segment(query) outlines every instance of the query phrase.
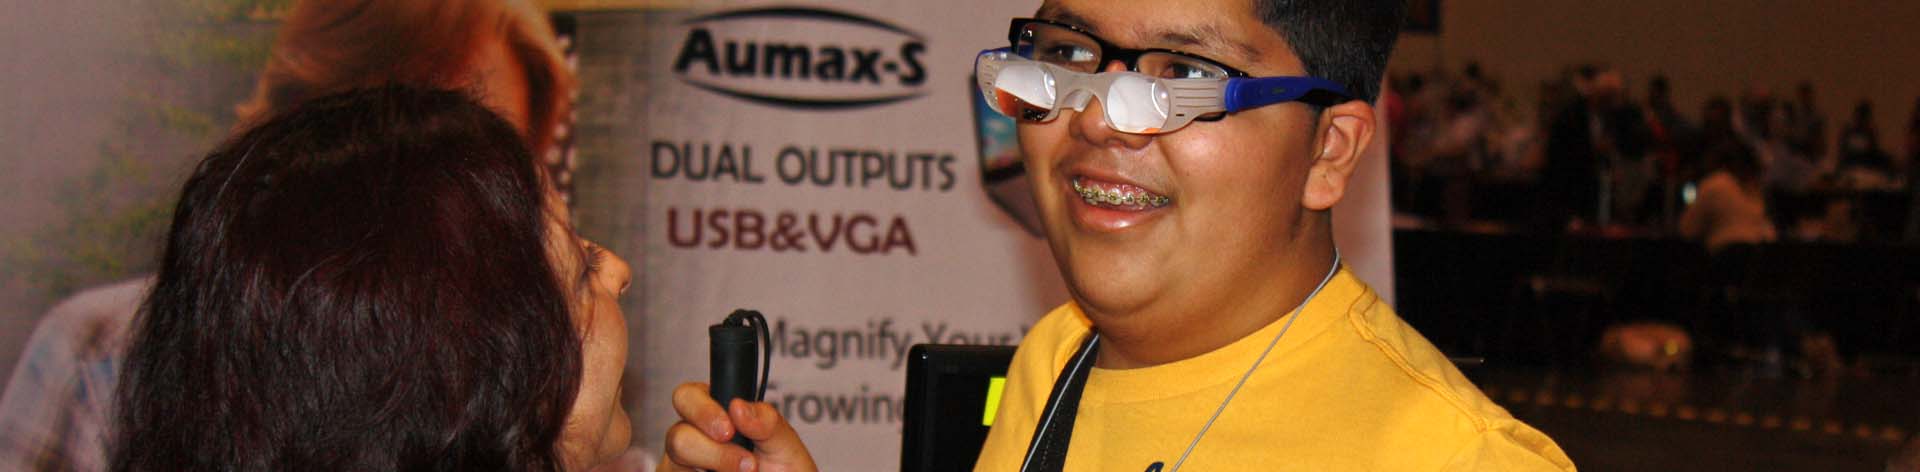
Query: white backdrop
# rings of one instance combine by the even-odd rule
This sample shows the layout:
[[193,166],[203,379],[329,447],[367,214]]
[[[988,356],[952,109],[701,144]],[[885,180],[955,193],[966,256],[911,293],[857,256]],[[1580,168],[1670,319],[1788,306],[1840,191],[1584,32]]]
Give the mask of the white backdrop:
[[[647,14],[646,121],[631,131],[646,136],[644,148],[627,157],[646,164],[626,166],[632,181],[644,181],[641,243],[645,281],[635,340],[646,402],[635,413],[645,446],[661,444],[661,434],[674,418],[665,393],[684,380],[706,380],[706,328],[738,306],[761,309],[775,325],[773,380],[768,392],[812,446],[816,458],[828,470],[889,470],[897,467],[906,348],[922,341],[1016,344],[1031,320],[1065,298],[1042,242],[1019,229],[982,192],[967,90],[973,53],[1001,42],[1005,19],[1030,12],[1029,2],[820,2],[807,5],[896,25],[900,31],[850,20],[794,15],[687,20],[707,14],[753,9],[753,3]],[[746,56],[737,52],[728,64],[728,42],[742,52],[750,43],[766,53],[770,45],[808,50],[809,61],[794,60],[791,78],[730,75]],[[911,97],[884,105],[824,110],[765,104],[704,88],[811,102]],[[798,78],[799,61],[813,65],[809,78]],[[826,48],[840,49],[842,65],[834,65]],[[683,70],[674,67],[683,54],[691,58]],[[710,35],[711,51],[695,31]]]

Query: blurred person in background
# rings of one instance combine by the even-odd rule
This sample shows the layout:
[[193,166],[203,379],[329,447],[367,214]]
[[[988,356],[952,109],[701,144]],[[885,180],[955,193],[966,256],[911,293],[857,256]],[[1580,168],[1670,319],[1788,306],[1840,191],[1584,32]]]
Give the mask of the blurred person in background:
[[1488,98],[1494,87],[1483,75],[1477,63],[1469,63],[1458,80],[1446,87],[1444,96],[1438,97],[1439,102],[1430,107],[1429,122],[1423,127],[1426,131],[1411,151],[1424,155],[1424,173],[1428,182],[1421,187],[1431,193],[1415,195],[1422,201],[1439,203],[1433,214],[1444,226],[1464,225],[1472,215],[1471,201],[1474,176],[1485,170],[1489,160],[1487,136],[1495,124],[1495,117]]
[[388,86],[305,100],[241,133],[206,156],[181,191],[152,291],[135,319],[113,410],[109,469],[117,471],[229,470],[446,470],[583,471],[625,453],[632,426],[618,398],[627,349],[627,327],[617,299],[631,283],[627,263],[571,232],[563,206],[535,164],[520,129],[459,91]]
[[1664,136],[1662,143],[1670,146],[1696,133],[1695,124],[1679,112],[1672,101],[1670,80],[1664,75],[1656,75],[1648,81],[1645,114],[1651,127],[1656,127],[1657,135]]
[[[563,188],[567,174],[558,144],[562,142],[575,78],[562,59],[546,16],[525,0],[314,0],[297,2],[286,12],[252,99],[235,107],[237,128],[266,119],[310,98],[387,83],[465,89],[514,126],[545,166],[553,188]],[[153,283],[149,276],[83,291],[56,305],[39,321],[0,400],[0,470],[103,470],[106,424],[132,317]]]
[[1643,174],[1638,170],[1643,166],[1647,138],[1642,111],[1627,99],[1623,76],[1615,69],[1590,66],[1582,69],[1580,75],[1585,86],[1580,99],[1559,113],[1548,127],[1547,162],[1540,180],[1547,195],[1542,200],[1551,207],[1544,215],[1551,229],[1580,230],[1591,225],[1606,225],[1611,219],[1611,210],[1615,205],[1613,184],[1618,180],[1631,184],[1644,184]]
[[1871,184],[1890,181],[1894,171],[1894,164],[1891,155],[1881,148],[1876,125],[1873,120],[1873,109],[1871,101],[1863,100],[1856,105],[1852,118],[1842,130],[1838,137],[1839,151],[1838,171],[1842,173],[1842,179],[1854,185]]
[[1907,158],[1901,164],[1905,169],[1906,183],[1909,196],[1909,211],[1902,239],[1908,242],[1920,242],[1920,98],[1916,98],[1911,115],[1907,132],[1906,146]]
[[1792,236],[1796,239],[1806,241],[1815,241],[1831,243],[1851,243],[1859,241],[1862,232],[1860,219],[1856,205],[1851,199],[1841,198],[1832,198],[1822,203],[1820,212],[1816,214],[1806,215],[1793,223]]
[[1899,164],[1907,171],[1909,186],[1915,184],[1915,176],[1920,174],[1915,170],[1920,170],[1920,98],[1916,98],[1911,112],[1906,137],[1906,146],[1907,158]]
[[1829,153],[1826,141],[1826,132],[1825,121],[1815,102],[1815,92],[1810,81],[1801,81],[1796,88],[1795,100],[1785,104],[1788,115],[1788,122],[1786,132],[1790,144],[1795,152],[1813,162],[1823,162]]
[[1733,111],[1731,101],[1723,96],[1712,96],[1703,104],[1699,132],[1691,147],[1686,152],[1695,156],[1698,161],[1703,164],[1703,170],[1710,170],[1718,164],[1707,159],[1712,150],[1719,149],[1729,143],[1740,146],[1745,146],[1746,142],[1735,129]]
[[1694,200],[1681,216],[1678,229],[1683,238],[1703,243],[1710,252],[1716,252],[1730,244],[1770,242],[1776,240],[1778,236],[1768,212],[1761,164],[1751,149],[1736,141],[1723,141],[1708,151],[1708,160],[1715,168],[1700,183]]
[[1793,143],[1793,138],[1790,134],[1793,129],[1791,114],[1788,107],[1783,105],[1764,105],[1759,108],[1764,121],[1757,122],[1750,129],[1750,146],[1758,152],[1762,165],[1767,171],[1765,178],[1768,188],[1796,191],[1802,189],[1820,173],[1817,157],[1801,153]]
[[1770,90],[1760,84],[1749,84],[1739,99],[1737,112],[1734,116],[1734,130],[1754,153],[1765,173],[1762,178],[1768,188],[1799,190],[1817,171],[1812,163],[1800,157],[1790,144],[1790,117],[1786,106],[1775,100]]
[[1649,141],[1648,152],[1657,174],[1658,185],[1649,189],[1649,195],[1642,208],[1644,215],[1660,215],[1662,227],[1670,227],[1675,217],[1674,205],[1678,203],[1677,196],[1681,185],[1696,178],[1702,170],[1697,155],[1689,156],[1683,150],[1687,142],[1697,138],[1697,131],[1692,123],[1680,114],[1672,102],[1670,82],[1665,75],[1656,75],[1648,81],[1645,115]]

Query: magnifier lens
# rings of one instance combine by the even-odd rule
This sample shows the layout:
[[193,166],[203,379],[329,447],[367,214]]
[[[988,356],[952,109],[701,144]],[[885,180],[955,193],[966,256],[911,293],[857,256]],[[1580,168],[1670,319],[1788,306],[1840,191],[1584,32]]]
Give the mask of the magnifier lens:
[[1102,104],[1105,108],[1108,124],[1118,131],[1137,134],[1157,134],[1167,124],[1170,113],[1170,97],[1168,91],[1157,81],[1139,74],[1125,74],[1115,78],[1109,88]]
[[1054,78],[1039,67],[1027,64],[1014,64],[1003,68],[994,80],[995,100],[995,108],[1010,117],[1030,121],[1041,121],[1047,118],[1054,108],[1056,102]]

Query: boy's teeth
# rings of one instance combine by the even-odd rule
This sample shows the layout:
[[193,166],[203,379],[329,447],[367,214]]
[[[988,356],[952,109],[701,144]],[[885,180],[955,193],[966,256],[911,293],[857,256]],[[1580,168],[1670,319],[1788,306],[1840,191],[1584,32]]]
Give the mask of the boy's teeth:
[[1120,184],[1087,182],[1084,178],[1075,178],[1072,182],[1073,188],[1086,203],[1093,205],[1139,210],[1164,207],[1172,203],[1170,198],[1152,193],[1135,186]]

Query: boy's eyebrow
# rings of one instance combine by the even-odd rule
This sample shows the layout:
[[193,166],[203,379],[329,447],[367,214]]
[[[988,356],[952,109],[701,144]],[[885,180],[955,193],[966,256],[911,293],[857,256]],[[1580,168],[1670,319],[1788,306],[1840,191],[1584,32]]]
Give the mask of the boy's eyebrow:
[[1162,30],[1151,32],[1142,37],[1155,38],[1160,43],[1202,48],[1229,53],[1243,65],[1257,62],[1260,55],[1257,49],[1246,43],[1228,38],[1217,24],[1208,23],[1184,30]]
[[1074,26],[1091,33],[1097,34],[1097,29],[1083,17],[1069,9],[1053,4],[1045,4],[1035,14],[1035,18],[1046,19]]
[[[1151,31],[1140,37],[1153,38],[1157,43],[1182,47],[1183,49],[1202,48],[1230,53],[1241,64],[1257,63],[1260,56],[1258,50],[1246,43],[1227,38],[1220,26],[1213,23],[1206,23],[1187,30],[1169,29]],[[1100,35],[1099,30],[1089,21],[1073,11],[1055,4],[1045,4],[1035,14],[1036,18],[1046,19],[1074,26],[1093,34]]]

